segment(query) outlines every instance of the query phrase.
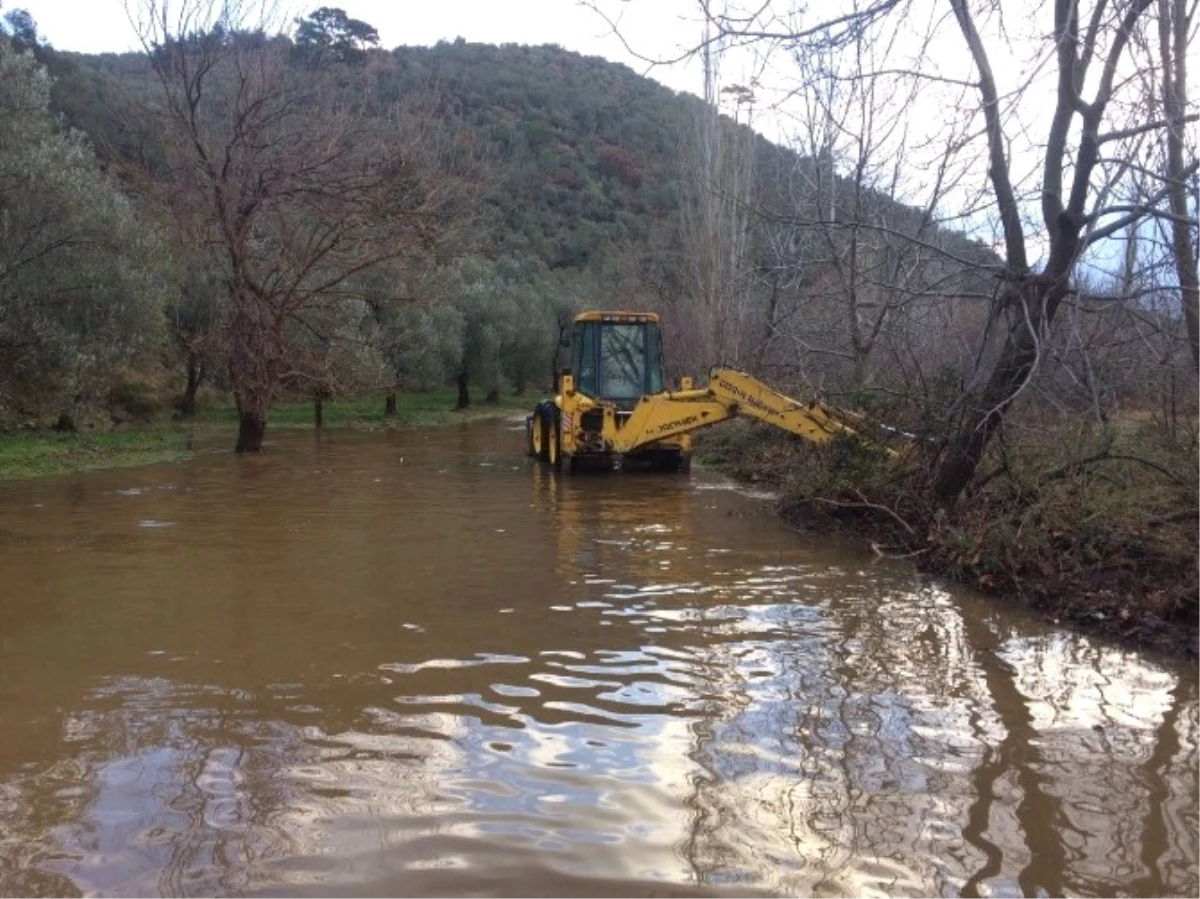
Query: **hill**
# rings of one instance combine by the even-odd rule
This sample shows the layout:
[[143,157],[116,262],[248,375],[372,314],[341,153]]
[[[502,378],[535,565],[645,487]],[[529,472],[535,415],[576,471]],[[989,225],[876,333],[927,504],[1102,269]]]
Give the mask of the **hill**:
[[[484,157],[494,162],[496,181],[487,198],[487,254],[496,256],[515,251],[533,253],[551,268],[587,268],[621,242],[643,243],[658,229],[678,229],[682,203],[694,191],[691,155],[709,111],[698,97],[673,91],[623,65],[552,46],[488,45],[459,40],[430,47],[403,47],[370,53],[366,60],[380,106],[420,92],[436,92],[444,126],[466,130]],[[56,79],[51,98],[56,112],[91,138],[101,155],[137,159],[146,158],[148,133],[128,116],[130,86],[144,87],[150,71],[143,55],[87,55],[44,51],[43,59]],[[753,193],[757,198],[793,196],[796,173],[806,160],[721,116],[727,140],[749,151],[758,183]],[[906,209],[896,203],[892,214],[903,215]]]
[[[461,40],[432,47],[404,47],[371,53],[367,63],[379,107],[419,93],[436,93],[443,127],[466,130],[482,155],[493,163],[495,183],[487,199],[487,253],[532,252],[553,268],[581,268],[596,262],[605,247],[623,239],[644,240],[653,226],[677,215],[682,194],[681,146],[703,106],[699,99],[671,91],[621,65],[554,47],[472,45]],[[87,134],[101,155],[109,159],[146,160],[151,135],[142,123],[130,120],[130,94],[149,90],[150,69],[143,54],[87,55],[44,50],[41,56],[55,79],[51,103],[67,124]]]
[[[216,35],[226,47],[266,47],[285,61],[288,92],[311,95],[311,119],[334,117],[343,108],[372,128],[400,132],[392,144],[423,145],[425,154],[471,159],[462,176],[471,216],[419,274],[398,266],[342,284],[369,307],[341,309],[316,330],[311,323],[285,353],[306,359],[292,385],[334,393],[434,384],[453,376],[495,393],[502,383],[548,385],[559,339],[573,309],[604,304],[657,309],[665,314],[671,374],[701,373],[716,360],[731,360],[808,391],[864,401],[882,369],[911,376],[914,346],[924,369],[966,366],[965,341],[945,340],[946,330],[969,329],[983,316],[996,258],[983,247],[939,226],[931,211],[909,208],[865,180],[771,143],[694,96],[674,92],[622,65],[549,46],[485,45],[462,42],[361,52],[348,62],[313,59],[287,37]],[[49,105],[61,124],[86,135],[103,167],[139,205],[157,221],[173,249],[167,316],[172,365],[186,371],[189,397],[205,378],[227,385],[222,354],[221,252],[204,261],[195,255],[212,237],[176,234],[182,210],[196,206],[170,185],[189,164],[171,158],[155,62],[143,54],[73,55],[35,44],[34,52],[53,77]],[[420,307],[384,309],[385,293],[423,297]],[[57,416],[60,390],[22,409]],[[910,301],[937,288],[938,310],[916,306]],[[740,111],[749,93],[730,89],[727,111]],[[344,351],[350,343],[368,344],[368,351]],[[943,321],[938,331],[928,327],[933,313]]]

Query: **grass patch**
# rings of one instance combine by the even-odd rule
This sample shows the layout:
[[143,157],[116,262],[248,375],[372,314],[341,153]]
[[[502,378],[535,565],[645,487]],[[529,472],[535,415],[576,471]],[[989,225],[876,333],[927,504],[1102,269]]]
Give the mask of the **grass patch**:
[[158,427],[145,429],[77,434],[62,434],[50,432],[18,432],[0,435],[0,479],[24,479],[91,470],[137,466],[186,458],[189,454],[190,434],[183,428]]
[[[327,400],[323,406],[323,421],[326,428],[352,427],[356,428],[425,427],[493,417],[512,415],[532,408],[536,398],[503,395],[497,404],[488,404],[477,398],[467,410],[454,410],[457,394],[452,388],[398,395],[396,416],[386,418],[383,396]],[[267,434],[274,429],[314,428],[314,405],[311,399],[283,400],[273,406],[268,415]],[[197,424],[237,426],[237,410],[231,401],[213,404],[201,410],[196,419]]]
[[[231,400],[208,403],[188,424],[161,419],[112,431],[89,431],[75,434],[46,431],[0,432],[0,480],[24,479],[91,470],[137,466],[187,458],[194,438],[201,433],[207,442],[227,436],[230,449],[234,444],[238,414]],[[476,400],[468,410],[455,411],[456,391],[452,388],[398,395],[396,416],[386,417],[383,396],[330,400],[324,403],[324,427],[363,429],[425,427],[518,414],[532,407],[535,398],[504,395],[496,405]],[[267,438],[273,431],[314,428],[313,402],[309,399],[279,402],[268,414]]]

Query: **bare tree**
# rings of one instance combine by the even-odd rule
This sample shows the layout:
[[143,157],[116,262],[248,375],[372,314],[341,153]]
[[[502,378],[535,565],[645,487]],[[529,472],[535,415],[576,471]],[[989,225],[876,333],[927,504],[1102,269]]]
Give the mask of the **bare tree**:
[[177,5],[145,0],[139,18],[142,40],[160,85],[162,132],[170,167],[170,201],[189,239],[207,251],[223,282],[227,301],[221,333],[223,356],[239,413],[238,453],[259,451],[271,402],[284,384],[325,369],[323,364],[305,365],[294,335],[304,333],[324,345],[335,339],[329,316],[362,274],[396,262],[438,240],[453,215],[453,180],[437,169],[416,118],[397,108],[384,113],[368,107],[374,96],[367,72],[338,71],[336,78],[289,67],[290,41],[265,34],[270,24],[260,8],[222,0],[185,0]]
[[[939,219],[941,206],[962,175],[955,149],[964,139],[955,122],[940,141],[914,136],[906,111],[915,104],[922,80],[912,73],[880,73],[879,57],[888,49],[865,37],[843,51],[800,48],[794,60],[804,88],[797,93],[796,189],[787,199],[795,213],[781,209],[772,217],[808,236],[806,253],[795,258],[807,274],[795,320],[796,357],[822,360],[813,369],[837,360],[849,374],[840,378],[856,391],[877,387],[876,371],[887,370],[887,381],[897,382],[897,364],[932,369],[953,359],[954,340],[948,340],[952,307],[965,301],[962,273],[979,261],[960,258],[966,242],[959,240],[957,259]],[[913,177],[906,167],[920,168],[924,177]],[[892,382],[888,387],[894,393],[901,385]]]
[[[1151,105],[1127,102],[1138,85],[1130,70],[1130,47],[1136,33],[1152,15],[1156,0],[1053,0],[1049,28],[1031,31],[1018,48],[1011,19],[995,0],[947,0],[947,7],[915,0],[850,0],[845,4],[817,9],[783,0],[723,8],[698,0],[699,11],[711,27],[704,43],[786,49],[792,52],[838,52],[881,30],[900,36],[875,63],[877,75],[919,76],[927,87],[969,85],[975,101],[961,109],[931,107],[928,95],[907,111],[910,125],[923,115],[931,132],[954,116],[967,115],[979,140],[965,140],[954,149],[965,158],[975,155],[974,176],[987,185],[985,203],[963,202],[964,223],[994,216],[1003,265],[982,344],[997,334],[1000,346],[982,353],[980,373],[954,407],[933,475],[933,492],[942,504],[952,505],[974,477],[983,455],[1016,399],[1029,387],[1038,369],[1059,307],[1073,293],[1075,269],[1088,250],[1149,216],[1161,216],[1171,194],[1196,167],[1180,162],[1162,187],[1130,204],[1102,187],[1131,169],[1134,159],[1104,164],[1104,154],[1138,135],[1157,134],[1196,120],[1183,107],[1178,83],[1184,53],[1172,54],[1172,98],[1165,116],[1154,117]],[[943,52],[915,55],[910,47],[936,40]],[[966,49],[971,71],[956,68],[954,46]],[[992,58],[997,49],[1006,54],[1006,66],[997,72]],[[1168,215],[1186,228],[1188,217],[1184,208]],[[1035,21],[1042,8],[1030,3],[1026,18]],[[948,18],[958,37],[941,33]],[[1179,26],[1163,24],[1164,32],[1175,36]],[[701,52],[699,46],[680,54],[679,59]],[[1186,36],[1162,42],[1187,45]]]
[[[1103,128],[1110,102],[1127,80],[1119,74],[1132,34],[1154,0],[1110,4],[1097,0],[1086,21],[1074,0],[1054,0],[1055,105],[1042,150],[1040,205],[1046,260],[1038,271],[1029,258],[1024,210],[1013,179],[1004,108],[987,49],[968,0],[951,0],[955,18],[974,62],[987,138],[989,172],[1004,237],[1006,269],[998,306],[1007,311],[1008,327],[1006,341],[982,389],[964,397],[961,424],[948,443],[936,474],[934,491],[943,502],[952,503],[970,482],[990,440],[1003,421],[1009,407],[1031,378],[1058,308],[1071,291],[1074,268],[1087,247],[1144,217],[1164,199],[1161,193],[1126,211],[1097,206],[1093,179],[1103,146],[1129,134],[1129,129],[1106,133]],[[1131,127],[1138,132],[1163,128],[1162,122],[1143,122]],[[1100,70],[1089,83],[1088,71],[1094,64]],[[1084,97],[1085,85],[1094,84],[1090,100]]]
[[[1200,281],[1197,270],[1197,243],[1191,232],[1196,223],[1196,209],[1189,220],[1187,196],[1188,167],[1185,163],[1185,133],[1188,106],[1186,65],[1188,48],[1196,25],[1196,4],[1194,0],[1190,11],[1186,9],[1186,0],[1158,0],[1158,29],[1162,76],[1162,93],[1167,146],[1165,174],[1169,204],[1172,248],[1192,357],[1193,365],[1200,365]],[[1190,169],[1194,179],[1196,166],[1193,159]]]
[[684,204],[683,236],[690,263],[685,269],[689,279],[686,317],[680,309],[675,326],[683,331],[684,362],[690,371],[701,373],[717,362],[739,360],[742,353],[749,304],[750,280],[751,207],[754,199],[756,136],[751,129],[754,99],[750,86],[722,82],[720,45],[706,41],[702,49],[704,102],[697,115],[694,134],[685,153],[689,194]]

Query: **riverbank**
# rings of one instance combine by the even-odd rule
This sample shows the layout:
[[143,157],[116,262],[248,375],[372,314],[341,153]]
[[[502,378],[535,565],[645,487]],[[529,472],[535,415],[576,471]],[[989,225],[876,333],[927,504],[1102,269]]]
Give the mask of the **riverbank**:
[[777,492],[779,513],[795,528],[852,534],[868,541],[878,554],[911,558],[918,567],[1009,602],[1021,603],[1057,623],[1130,644],[1193,658],[1198,655],[1197,506],[1194,452],[1154,443],[1145,430],[1108,442],[1102,451],[1080,452],[1080,444],[1012,448],[1007,465],[984,477],[951,515],[929,503],[920,464],[896,465],[849,447],[817,448],[753,423],[743,423],[706,434],[697,451],[703,462],[733,477]]
[[[179,422],[164,415],[143,422],[124,424],[109,430],[95,429],[64,433],[48,430],[23,430],[0,433],[0,480],[24,479],[103,469],[129,467],[187,459],[198,436],[216,441],[227,432],[231,449],[236,437],[237,413],[232,401],[222,399],[202,407],[194,419]],[[530,398],[505,396],[496,404],[477,402],[464,411],[454,409],[457,393],[452,388],[398,395],[394,415],[385,414],[384,398],[375,396],[325,401],[322,408],[323,427],[372,429],[426,427],[515,414],[533,404]],[[311,399],[280,403],[270,411],[267,433],[267,451],[273,431],[315,428],[315,413]]]

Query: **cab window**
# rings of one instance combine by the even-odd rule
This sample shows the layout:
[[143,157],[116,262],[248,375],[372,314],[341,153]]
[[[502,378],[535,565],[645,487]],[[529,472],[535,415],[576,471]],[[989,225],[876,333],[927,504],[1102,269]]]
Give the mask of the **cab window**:
[[573,333],[571,365],[578,389],[591,396],[614,400],[635,400],[646,394],[657,393],[663,389],[661,365],[661,343],[657,325],[651,322],[584,322],[577,325]]
[[641,324],[605,324],[600,351],[600,395],[606,398],[619,399],[631,399],[639,397],[645,392],[646,354],[646,326]]

